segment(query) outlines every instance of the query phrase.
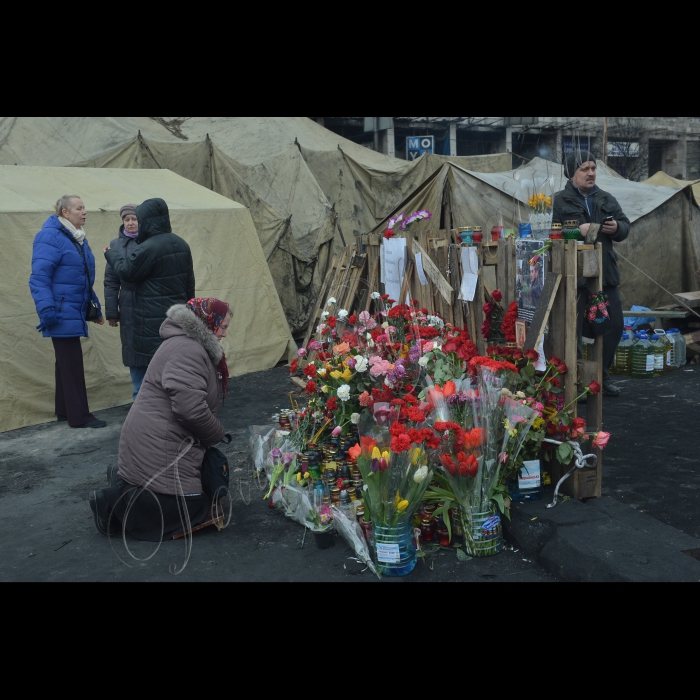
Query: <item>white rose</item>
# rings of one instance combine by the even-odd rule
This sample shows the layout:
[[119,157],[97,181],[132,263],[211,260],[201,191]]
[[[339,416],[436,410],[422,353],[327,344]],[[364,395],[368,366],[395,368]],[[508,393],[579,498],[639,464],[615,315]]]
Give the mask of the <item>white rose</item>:
[[418,362],[419,366],[423,367],[424,368],[428,366],[429,362],[429,360],[427,356],[421,357]]
[[360,414],[359,414],[356,413],[351,416],[351,421],[354,425],[358,425],[361,417]]
[[357,357],[356,360],[356,364],[355,371],[361,374],[367,371],[369,367],[369,363],[367,359],[363,357]]
[[335,298],[331,298],[328,302],[328,308],[337,304],[337,300]]
[[337,393],[338,397],[342,402],[346,402],[350,400],[351,393],[351,389],[348,385],[344,385],[339,388]]
[[415,483],[419,485],[423,483],[427,479],[429,472],[428,466],[424,466],[418,469],[414,477]]

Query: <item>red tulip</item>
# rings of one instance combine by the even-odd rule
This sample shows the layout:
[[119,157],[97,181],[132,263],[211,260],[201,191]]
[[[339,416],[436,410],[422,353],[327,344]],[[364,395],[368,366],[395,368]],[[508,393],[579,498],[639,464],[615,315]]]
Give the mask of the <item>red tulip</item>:
[[445,385],[443,389],[443,393],[445,400],[455,395],[457,392],[456,384],[452,381],[448,381]]

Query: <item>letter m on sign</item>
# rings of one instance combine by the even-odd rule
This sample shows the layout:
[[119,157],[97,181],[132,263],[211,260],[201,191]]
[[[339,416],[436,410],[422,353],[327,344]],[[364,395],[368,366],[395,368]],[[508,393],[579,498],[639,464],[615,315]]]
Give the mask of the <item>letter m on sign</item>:
[[407,138],[407,146],[409,150],[416,150],[420,151],[421,147],[421,138]]

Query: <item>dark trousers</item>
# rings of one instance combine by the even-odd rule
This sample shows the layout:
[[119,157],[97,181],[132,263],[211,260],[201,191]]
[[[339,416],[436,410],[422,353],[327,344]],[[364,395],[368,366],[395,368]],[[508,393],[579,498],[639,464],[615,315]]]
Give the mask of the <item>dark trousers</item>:
[[[609,311],[612,323],[612,331],[604,337],[604,344],[603,355],[605,380],[609,380],[609,371],[614,363],[616,353],[624,332],[624,313],[621,294],[618,287],[604,287],[604,292],[608,297],[610,305]],[[582,342],[583,330],[583,324],[587,309],[587,304],[589,293],[587,289],[580,289],[578,297],[578,324],[579,346]]]
[[67,417],[69,426],[75,428],[81,427],[95,419],[89,410],[85,378],[83,356],[80,338],[54,338],[53,342],[56,359],[55,377],[56,381],[56,400],[55,407],[57,416]]

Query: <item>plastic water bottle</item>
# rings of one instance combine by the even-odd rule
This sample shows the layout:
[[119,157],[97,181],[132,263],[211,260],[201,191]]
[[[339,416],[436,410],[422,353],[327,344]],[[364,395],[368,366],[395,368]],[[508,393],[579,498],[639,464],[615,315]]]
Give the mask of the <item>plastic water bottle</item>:
[[634,344],[627,333],[624,333],[620,344],[616,352],[615,363],[616,374],[626,376],[632,376],[632,350]]
[[665,373],[671,372],[673,368],[672,364],[673,356],[673,344],[667,332],[659,329],[656,329],[655,333],[665,345]]
[[654,377],[663,377],[667,370],[667,350],[666,343],[657,333],[651,336],[652,345],[654,350],[655,360]]
[[638,333],[636,336],[637,342],[634,346],[632,351],[633,369],[632,376],[637,379],[648,379],[654,377],[656,361],[655,352],[652,344],[644,333]]
[[675,370],[685,366],[687,359],[687,343],[684,336],[681,334],[679,329],[672,329],[667,332],[673,345],[673,361],[672,365]]

